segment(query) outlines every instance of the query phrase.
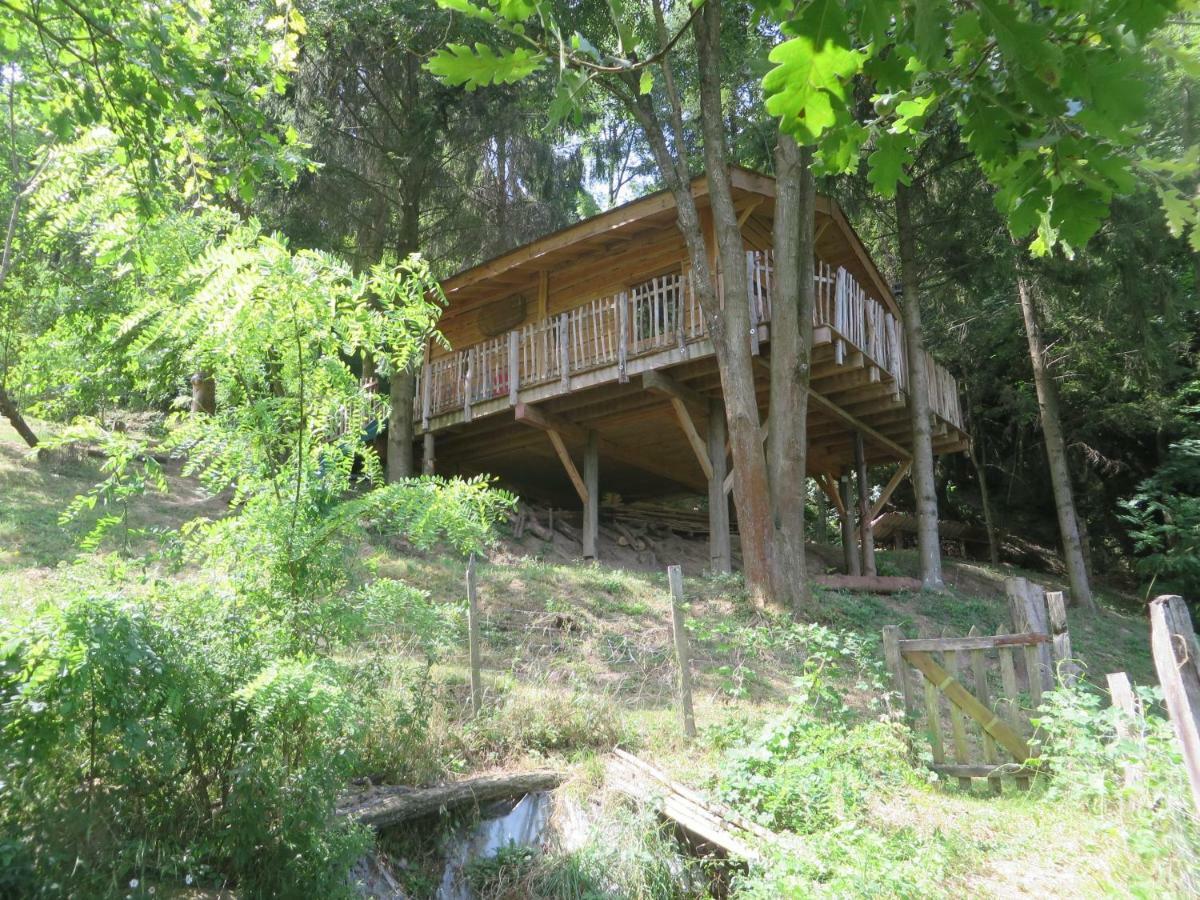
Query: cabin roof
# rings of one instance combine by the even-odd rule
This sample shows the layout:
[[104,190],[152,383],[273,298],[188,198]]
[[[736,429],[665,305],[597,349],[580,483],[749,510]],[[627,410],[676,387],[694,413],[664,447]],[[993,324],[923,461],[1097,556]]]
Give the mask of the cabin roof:
[[[450,305],[460,311],[495,297],[500,291],[521,289],[542,272],[588,257],[600,258],[633,241],[646,232],[675,224],[674,198],[666,188],[625,203],[561,229],[464,270],[442,281],[442,288]],[[899,306],[887,283],[837,203],[825,195],[817,195],[817,256],[833,267],[843,266],[899,318]],[[734,205],[743,213],[750,210],[743,230],[755,230],[769,238],[775,203],[775,178],[742,167],[730,166]],[[699,208],[708,208],[708,188],[706,176],[698,175],[690,183]]]

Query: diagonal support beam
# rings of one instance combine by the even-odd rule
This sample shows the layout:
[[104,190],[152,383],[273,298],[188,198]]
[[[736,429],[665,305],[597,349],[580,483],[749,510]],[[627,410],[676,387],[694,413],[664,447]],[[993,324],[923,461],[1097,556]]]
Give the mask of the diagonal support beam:
[[[603,438],[598,439],[598,451],[604,456],[613,461],[641,471],[650,473],[700,491],[707,487],[690,471],[681,471],[681,467],[653,461],[645,454],[630,450]],[[544,431],[556,431],[564,441],[571,441],[578,444],[586,444],[589,429],[528,403],[520,402],[513,408],[516,422]]]
[[708,399],[667,376],[655,371],[650,371],[642,374],[643,387],[648,391],[666,396],[672,405],[679,423],[707,480],[713,478],[713,469],[705,440],[700,435],[687,406],[691,405],[708,412]]
[[584,504],[588,503],[589,493],[584,481],[571,458],[559,432],[554,429],[547,429],[547,434],[551,441],[557,454],[573,484],[577,493]]
[[872,520],[878,517],[883,508],[899,485],[911,470],[911,460],[902,463],[887,484],[877,500],[871,508],[869,515]]
[[840,516],[845,517],[846,511],[841,496],[837,488],[836,483],[832,477],[824,472],[813,476],[817,484],[834,506]]

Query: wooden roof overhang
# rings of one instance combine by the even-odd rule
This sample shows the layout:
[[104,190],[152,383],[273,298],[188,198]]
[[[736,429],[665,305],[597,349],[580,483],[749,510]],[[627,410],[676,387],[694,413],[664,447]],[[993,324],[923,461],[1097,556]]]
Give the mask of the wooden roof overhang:
[[[460,315],[487,302],[536,285],[542,273],[599,262],[654,232],[675,227],[675,199],[669,190],[660,190],[559,230],[458,273],[441,282],[448,305],[447,315]],[[899,306],[887,283],[837,203],[825,195],[818,195],[816,205],[817,227],[816,256],[834,268],[844,267],[899,318]],[[747,215],[742,230],[748,242],[761,247],[770,247],[775,199],[775,179],[739,166],[730,169],[735,208]],[[701,174],[691,181],[692,192],[703,215],[709,204],[707,178]]]

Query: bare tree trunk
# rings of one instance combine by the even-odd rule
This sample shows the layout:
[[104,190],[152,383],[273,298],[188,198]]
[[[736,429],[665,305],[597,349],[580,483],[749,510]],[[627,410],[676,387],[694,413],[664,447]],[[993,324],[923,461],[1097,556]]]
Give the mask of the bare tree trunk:
[[[787,603],[787,598],[778,594],[772,513],[767,464],[762,441],[750,335],[752,326],[744,243],[733,202],[725,144],[726,134],[721,102],[720,3],[707,4],[694,21],[699,74],[701,119],[705,166],[716,241],[724,289],[723,327],[714,334],[734,460],[734,496],[745,571],[752,595],[758,603]],[[777,424],[782,429],[794,427],[794,423],[782,421]]]
[[974,468],[980,491],[981,502],[989,548],[989,558],[992,565],[999,565],[1000,559],[998,534],[995,527],[985,469],[982,460],[976,450],[974,441],[969,441],[967,448],[968,456]]
[[39,443],[38,438],[26,421],[15,403],[4,387],[0,384],[0,411],[10,422],[17,432],[30,448],[36,448]]
[[774,536],[774,598],[799,612],[808,598],[806,577],[804,516],[807,492],[806,465],[806,422],[814,293],[814,261],[815,184],[811,169],[811,150],[801,150],[791,136],[780,132],[775,152],[776,174],[776,196],[774,226],[775,290],[771,330],[770,409],[772,424],[766,444]]
[[1056,387],[1050,372],[1036,307],[1030,284],[1024,276],[1017,275],[1017,289],[1025,324],[1039,407],[1039,413],[1047,455],[1058,521],[1070,587],[1072,604],[1079,604],[1089,609],[1096,609],[1092,596],[1079,531],[1062,428]]
[[913,460],[911,476],[915,495],[921,581],[925,590],[944,591],[939,539],[937,502],[933,466],[932,436],[929,391],[920,308],[920,281],[910,202],[910,188],[898,184],[895,204],[903,289],[901,308],[908,361],[908,399],[913,431]]
[[[735,460],[734,494],[745,577],[754,602],[761,604],[771,601],[772,533],[766,459],[762,445],[749,335],[750,316],[742,239],[733,208],[729,173],[725,160],[719,72],[719,9],[715,3],[695,19],[702,87],[701,119],[704,128],[706,169],[716,228],[716,240],[723,270],[726,304],[720,305],[697,206],[691,191],[687,144],[684,132],[682,107],[676,90],[669,58],[662,59],[665,91],[669,101],[672,137],[670,144],[650,94],[641,94],[634,74],[623,80],[624,90],[614,92],[640,124],[660,172],[676,203],[677,225],[687,247],[693,287],[702,308],[719,367],[732,453]],[[661,43],[665,44],[661,3],[654,3]]]

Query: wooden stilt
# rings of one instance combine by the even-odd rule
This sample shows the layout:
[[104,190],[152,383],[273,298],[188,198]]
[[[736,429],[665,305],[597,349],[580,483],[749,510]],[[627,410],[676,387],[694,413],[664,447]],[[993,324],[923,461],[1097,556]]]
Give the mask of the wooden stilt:
[[427,475],[431,475],[435,474],[435,440],[433,432],[427,430],[423,436],[422,474]]
[[724,486],[727,466],[725,448],[727,428],[724,406],[720,399],[709,400],[708,433],[707,447],[712,473],[708,480],[709,523],[710,527],[710,570],[715,573],[729,573],[732,569],[729,502]]
[[856,432],[854,444],[855,461],[857,472],[858,492],[859,536],[863,574],[869,576],[876,574],[872,519],[870,509],[870,490],[863,437],[861,433]]
[[839,512],[843,553],[847,574],[856,576],[862,574],[861,567],[861,561],[857,551],[854,529],[853,516],[853,499],[849,468],[843,471],[840,480],[840,488],[841,504]]
[[584,498],[583,523],[583,557],[588,560],[597,560],[597,546],[599,499],[598,477],[599,473],[599,438],[596,431],[588,430],[585,448],[583,477],[586,490]]

